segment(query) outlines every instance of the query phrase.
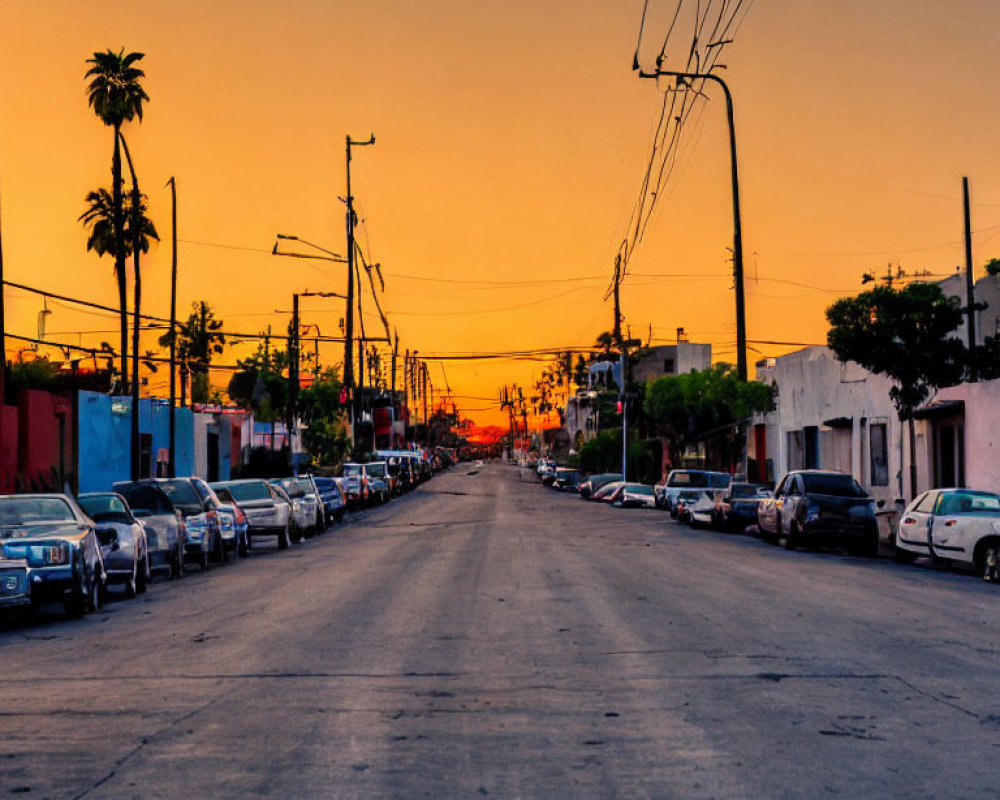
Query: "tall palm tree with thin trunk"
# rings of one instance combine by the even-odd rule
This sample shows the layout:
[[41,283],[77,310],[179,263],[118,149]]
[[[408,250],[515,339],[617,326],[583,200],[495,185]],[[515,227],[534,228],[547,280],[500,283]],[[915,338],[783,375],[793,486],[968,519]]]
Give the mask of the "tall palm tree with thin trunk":
[[118,285],[121,329],[121,369],[123,389],[128,382],[128,317],[125,263],[126,259],[126,239],[122,192],[122,170],[120,140],[121,125],[136,118],[142,119],[143,103],[150,99],[139,82],[146,74],[133,65],[143,58],[145,54],[133,52],[126,55],[123,47],[117,53],[110,49],[105,52],[97,52],[86,62],[91,65],[85,75],[90,81],[87,87],[88,102],[98,117],[114,131],[113,147],[111,204],[115,262],[115,273]]

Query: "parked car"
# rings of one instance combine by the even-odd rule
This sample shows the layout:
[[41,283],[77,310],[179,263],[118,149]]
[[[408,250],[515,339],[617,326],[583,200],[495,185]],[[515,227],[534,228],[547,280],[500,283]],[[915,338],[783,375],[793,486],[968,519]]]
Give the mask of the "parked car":
[[764,485],[741,482],[732,483],[729,490],[716,493],[713,502],[713,508],[710,523],[715,529],[743,531],[749,526],[757,524],[759,505],[771,495]]
[[218,499],[218,510],[222,532],[222,537],[225,549],[238,557],[245,557],[250,547],[249,522],[245,513],[225,488],[221,487],[220,482],[214,482],[209,485]]
[[241,479],[213,483],[237,504],[247,518],[248,526],[247,534],[250,544],[257,536],[277,536],[279,549],[288,548],[292,535],[292,501],[282,489],[262,479]]
[[901,517],[896,538],[896,559],[905,562],[911,562],[919,556],[929,556],[949,562],[973,565],[984,581],[1000,583],[1000,495],[992,492],[960,488],[930,490],[920,495],[906,508]]
[[185,525],[185,562],[194,561],[204,570],[208,569],[210,557],[220,561],[225,559],[226,554],[222,538],[222,524],[218,512],[218,499],[204,481],[195,477],[179,477],[175,478],[150,478],[139,481],[137,485],[155,485],[167,495],[173,506],[183,514]]
[[655,508],[655,499],[652,486],[633,482],[623,482],[611,495],[611,504],[618,507],[642,507]]
[[343,519],[346,509],[346,503],[338,483],[334,478],[314,476],[313,480],[319,495],[324,511],[326,524],[340,523]]
[[113,484],[113,490],[125,498],[133,515],[145,525],[150,566],[152,574],[165,573],[169,577],[178,577],[182,574],[186,548],[186,525],[184,515],[174,506],[167,493],[153,482],[118,482]]
[[292,513],[295,537],[296,541],[304,536],[309,537],[315,535],[325,527],[323,513],[317,491],[310,478],[304,477],[289,477],[278,479],[272,479],[271,483],[281,488],[292,501]]
[[615,481],[621,481],[623,476],[619,473],[600,473],[589,476],[580,483],[579,490],[580,496],[585,499],[592,499],[593,493],[607,483]]
[[671,516],[679,522],[686,524],[692,523],[691,510],[700,503],[704,508],[706,500],[711,501],[712,493],[704,489],[685,489],[676,493],[672,501]]
[[342,471],[345,492],[348,508],[353,509],[365,507],[369,504],[369,480],[364,464],[350,462],[343,465]]
[[[414,488],[416,482],[409,458],[399,455],[384,456],[390,473],[395,478],[395,491],[398,496]],[[379,453],[380,457],[384,454]]]
[[546,485],[550,485],[554,478],[557,465],[554,460],[547,458],[540,458],[537,463],[536,467],[536,471],[540,480]]
[[596,491],[592,494],[591,499],[595,501],[608,502],[610,503],[612,496],[617,489],[624,483],[620,481],[612,481],[604,484]]
[[0,556],[0,612],[11,609],[27,608],[31,606],[31,594],[28,576],[28,565],[26,559],[8,559]]
[[389,501],[395,493],[394,480],[389,472],[387,463],[383,461],[375,461],[364,464],[369,479],[370,497],[373,502],[381,504]]
[[669,472],[665,482],[654,486],[654,491],[658,507],[668,510],[673,518],[677,519],[677,510],[675,506],[677,498],[682,491],[701,489],[728,489],[731,482],[731,476],[727,473],[693,469],[674,469]]
[[[78,506],[102,528],[98,534],[108,584],[124,585],[127,596],[133,597],[146,591],[151,575],[146,531],[143,523],[134,516],[123,496],[114,492],[84,493],[77,497]],[[114,537],[106,534],[104,528],[114,531]]]
[[583,476],[579,470],[574,468],[560,467],[556,471],[552,487],[559,491],[563,491],[578,492]]
[[[83,512],[72,498],[63,494],[0,495],[0,556],[5,559],[26,562],[32,604],[61,601],[69,616],[82,616],[86,611],[98,609],[102,600],[107,578],[102,558],[97,524]],[[114,532],[103,528],[105,536],[113,536]]]
[[833,544],[846,545],[851,553],[875,557],[878,551],[879,537],[875,513],[876,505],[850,474],[832,471],[812,470],[791,471],[781,480],[772,497],[762,501],[759,511],[759,524],[761,535],[792,549],[799,545],[814,545]]
[[693,528],[708,527],[712,525],[717,499],[721,498],[721,492],[709,490],[699,490],[691,500],[677,501],[685,503],[683,512],[687,523]]

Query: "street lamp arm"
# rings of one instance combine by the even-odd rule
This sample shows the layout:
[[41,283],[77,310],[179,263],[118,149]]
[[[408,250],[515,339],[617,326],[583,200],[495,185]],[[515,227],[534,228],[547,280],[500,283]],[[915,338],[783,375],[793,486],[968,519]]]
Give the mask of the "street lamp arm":
[[[319,251],[327,254],[331,258],[326,258],[323,260],[332,260],[341,263],[346,263],[347,259],[338,253],[334,252],[294,235],[276,234],[277,240],[288,240],[300,242]],[[287,255],[296,256],[296,254],[278,252],[278,242],[276,242],[271,254],[278,255]],[[325,257],[320,256],[300,254],[296,257],[321,259]]]
[[339,263],[348,263],[345,258],[337,256],[336,257],[297,253],[287,252],[282,252],[278,250],[278,243],[276,242],[272,251],[272,255],[305,259],[324,260]]
[[657,69],[652,72],[639,70],[639,77],[656,79],[660,76],[674,77],[679,82],[698,80],[710,80],[721,86],[725,96],[730,137],[730,157],[734,227],[733,259],[736,301],[737,356],[737,368],[739,379],[745,382],[748,377],[746,347],[746,333],[742,229],[733,100],[728,86],[724,80],[711,72],[686,72]]

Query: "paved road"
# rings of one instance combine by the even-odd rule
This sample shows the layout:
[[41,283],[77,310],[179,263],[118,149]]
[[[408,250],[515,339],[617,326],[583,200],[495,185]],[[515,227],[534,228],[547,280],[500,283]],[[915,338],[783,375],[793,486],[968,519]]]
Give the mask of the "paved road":
[[290,551],[267,550],[236,564],[155,586],[139,601],[117,602],[77,623],[53,617],[0,629],[0,793],[39,798],[614,798],[996,797],[1000,792],[1000,592],[970,576],[825,553],[783,551],[749,538],[685,529],[661,512],[615,510],[542,489],[526,469],[491,465],[455,468],[407,496]]

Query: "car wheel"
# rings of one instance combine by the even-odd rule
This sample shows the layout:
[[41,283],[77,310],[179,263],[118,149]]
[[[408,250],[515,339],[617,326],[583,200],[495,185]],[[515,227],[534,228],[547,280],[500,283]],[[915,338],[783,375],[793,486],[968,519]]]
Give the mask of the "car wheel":
[[89,589],[89,595],[87,605],[89,611],[94,612],[99,611],[103,604],[104,587],[101,582],[96,576],[92,576]]
[[141,594],[146,592],[152,577],[152,573],[148,555],[148,551],[146,556],[143,560],[137,581],[137,592]]
[[90,593],[85,574],[82,574],[78,579],[70,597],[65,600],[65,610],[68,617],[76,619],[83,617],[87,610]]
[[218,562],[223,563],[228,562],[228,553],[225,544],[220,534],[216,536],[213,551],[213,559]]
[[199,554],[199,564],[202,572],[208,571],[209,567],[209,563],[208,554],[205,550],[201,550]]
[[289,530],[289,526],[286,522],[285,528],[278,534],[278,549],[287,549],[289,546],[290,535]]
[[798,537],[797,526],[794,522],[790,524],[788,533],[784,536],[780,538],[780,542],[785,549],[790,550],[795,550],[798,545]]
[[978,561],[981,576],[984,581],[992,583],[996,583],[1000,582],[1000,540],[991,540],[982,545],[981,554]]
[[180,578],[183,574],[184,562],[184,558],[183,553],[178,550],[178,552],[174,554],[171,564],[171,569],[169,575],[170,579]]
[[340,507],[335,514],[335,520],[337,524],[342,523],[345,515],[345,509]]
[[138,593],[138,576],[139,570],[138,563],[134,563],[133,567],[133,571],[126,584],[125,590],[125,594],[127,598],[131,599],[136,597]]
[[290,541],[297,544],[303,540],[303,530],[296,524],[291,524],[290,527],[288,537]]
[[239,544],[237,549],[237,553],[239,557],[246,557],[248,553],[248,535],[244,534],[239,540]]

